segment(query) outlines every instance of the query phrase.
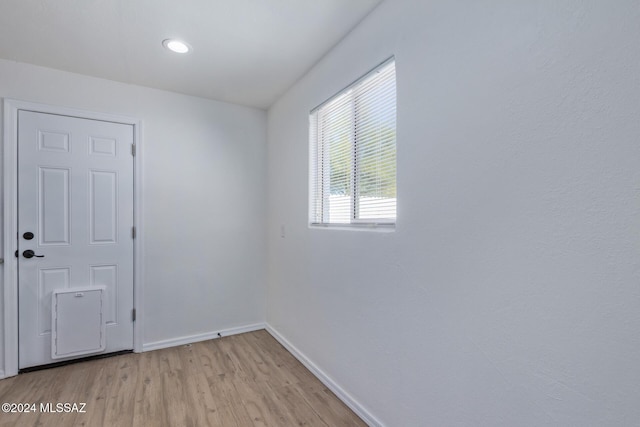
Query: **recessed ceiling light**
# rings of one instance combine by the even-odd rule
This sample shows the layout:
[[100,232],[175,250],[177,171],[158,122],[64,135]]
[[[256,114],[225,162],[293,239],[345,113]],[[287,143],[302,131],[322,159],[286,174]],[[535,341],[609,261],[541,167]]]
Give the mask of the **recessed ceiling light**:
[[164,47],[174,52],[179,53],[186,53],[190,51],[191,47],[187,44],[181,41],[174,39],[165,39],[162,43]]

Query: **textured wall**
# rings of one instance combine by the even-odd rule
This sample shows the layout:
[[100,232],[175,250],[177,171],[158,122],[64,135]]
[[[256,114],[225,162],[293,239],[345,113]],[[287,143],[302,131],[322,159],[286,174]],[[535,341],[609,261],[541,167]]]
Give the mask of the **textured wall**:
[[[269,205],[268,322],[382,422],[388,426],[449,425],[485,426],[567,425],[592,426],[636,425],[640,417],[640,214],[640,25],[640,8],[637,1],[440,1],[386,0],[269,110]],[[308,111],[391,54],[396,54],[398,98],[398,221],[395,233],[314,229],[307,228]]]

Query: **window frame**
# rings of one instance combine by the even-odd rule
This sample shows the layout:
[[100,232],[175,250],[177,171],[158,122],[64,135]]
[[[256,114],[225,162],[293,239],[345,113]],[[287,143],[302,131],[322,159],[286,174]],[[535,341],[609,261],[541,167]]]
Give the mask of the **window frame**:
[[[352,96],[351,103],[352,107],[350,140],[352,156],[350,163],[350,187],[349,222],[324,222],[324,218],[328,216],[330,191],[326,187],[330,186],[330,180],[325,180],[326,169],[324,165],[328,156],[328,149],[322,146],[321,126],[319,126],[320,116],[320,110],[327,105],[352,90],[356,90],[361,83],[372,77],[375,73],[393,63],[394,73],[395,108],[397,108],[397,80],[395,76],[395,56],[391,56],[333,95],[314,108],[309,113],[309,208],[309,226],[314,228],[359,229],[363,230],[372,229],[395,230],[397,222],[397,194],[395,205],[395,217],[381,218],[377,219],[369,218],[362,219],[358,217],[359,208],[358,167],[359,162],[358,149],[358,141],[355,137],[357,124],[356,96]],[[394,155],[397,155],[397,112],[394,121]],[[394,162],[394,172],[396,176],[396,195],[397,193],[397,156]],[[317,187],[322,187],[321,192]]]

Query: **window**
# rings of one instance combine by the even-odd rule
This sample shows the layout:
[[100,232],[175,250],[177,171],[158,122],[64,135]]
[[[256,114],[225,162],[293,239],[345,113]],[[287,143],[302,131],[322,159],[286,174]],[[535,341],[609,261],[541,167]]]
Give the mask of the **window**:
[[395,60],[391,58],[315,109],[310,112],[310,224],[315,225],[394,225],[396,221],[396,93]]

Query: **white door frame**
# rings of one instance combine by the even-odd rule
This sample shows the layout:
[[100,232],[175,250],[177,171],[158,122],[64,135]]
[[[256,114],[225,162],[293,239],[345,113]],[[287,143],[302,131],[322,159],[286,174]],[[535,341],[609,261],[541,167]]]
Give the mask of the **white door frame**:
[[134,130],[134,142],[136,149],[134,160],[134,225],[136,229],[136,237],[134,241],[134,307],[138,313],[134,326],[134,352],[142,352],[143,310],[143,286],[144,280],[143,261],[143,226],[142,151],[142,124],[140,120],[123,116],[81,110],[5,98],[4,103],[3,171],[3,233],[2,257],[5,261],[2,266],[3,290],[3,338],[4,366],[0,366],[0,378],[17,375],[19,350],[18,341],[18,284],[17,280],[18,262],[14,254],[17,249],[17,185],[18,111],[23,110],[133,125]]

